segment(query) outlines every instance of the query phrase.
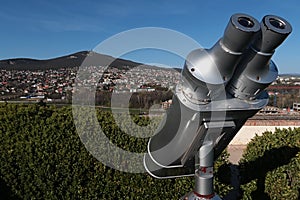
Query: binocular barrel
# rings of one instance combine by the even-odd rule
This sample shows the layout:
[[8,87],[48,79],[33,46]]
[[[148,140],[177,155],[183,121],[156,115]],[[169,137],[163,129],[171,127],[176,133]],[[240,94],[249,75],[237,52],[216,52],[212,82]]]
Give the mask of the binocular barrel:
[[225,86],[232,77],[238,62],[244,51],[249,45],[253,38],[260,30],[260,23],[254,18],[245,14],[236,14],[231,17],[222,37],[211,49],[198,49],[193,51],[188,55],[182,73],[184,95],[186,93],[186,98],[193,102],[205,102],[209,101],[216,96],[219,96],[220,86]]
[[248,100],[255,99],[260,93],[262,91],[276,79],[278,75],[278,70],[275,64],[271,60],[272,55],[274,54],[275,50],[287,37],[291,33],[292,29],[291,25],[284,19],[277,16],[269,15],[264,17],[261,23],[261,27],[260,31],[256,35],[253,40],[242,59],[239,63],[236,71],[233,78],[227,87],[229,93],[238,98]]

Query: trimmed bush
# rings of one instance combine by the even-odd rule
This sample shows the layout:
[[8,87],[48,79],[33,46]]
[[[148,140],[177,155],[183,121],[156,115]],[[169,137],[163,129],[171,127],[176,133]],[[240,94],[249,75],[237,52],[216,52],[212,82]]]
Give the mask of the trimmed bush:
[[300,186],[300,128],[290,129],[277,129],[274,133],[270,132],[266,132],[261,136],[256,136],[248,145],[240,162],[240,171],[243,195],[243,199],[292,199],[296,200],[300,198],[299,194]]
[[[0,193],[1,199],[158,199],[178,199],[185,194],[193,189],[194,183],[193,177],[160,180],[153,178],[146,173],[140,174],[132,174],[117,171],[104,165],[94,158],[85,148],[76,132],[73,120],[71,107],[62,107],[31,105],[7,104],[0,104]],[[107,136],[117,145],[127,150],[138,152],[145,152],[148,139],[135,138],[127,135],[118,128],[114,121],[110,112],[98,110],[98,119]],[[224,196],[230,188],[229,186],[221,183],[216,179],[215,184],[217,193]],[[228,163],[228,154],[224,153],[216,163],[216,172],[223,163]],[[132,116],[135,123],[146,126],[149,119]]]

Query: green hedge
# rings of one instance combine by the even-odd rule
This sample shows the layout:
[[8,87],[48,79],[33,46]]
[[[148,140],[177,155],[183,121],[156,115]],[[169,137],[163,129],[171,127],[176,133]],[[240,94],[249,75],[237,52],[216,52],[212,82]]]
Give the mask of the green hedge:
[[242,199],[292,199],[296,200],[300,198],[299,192],[300,188],[300,155],[299,151],[300,147],[300,128],[294,129],[277,129],[274,133],[270,132],[266,132],[261,136],[256,136],[248,145],[243,157],[240,162],[240,171],[243,194]]
[[[161,180],[153,178],[146,173],[140,174],[135,174],[120,172],[106,166],[102,164],[91,155],[87,151],[78,136],[74,126],[71,107],[66,107],[58,108],[54,106],[24,105],[16,104],[0,104],[0,195],[1,199],[177,199],[193,189],[194,183],[193,177]],[[130,137],[120,130],[114,123],[111,113],[104,111],[98,111],[98,118],[102,127],[110,139],[119,146],[125,149],[140,152],[144,152],[147,144],[147,139],[141,139]],[[217,176],[215,185],[217,193],[222,196],[226,194],[230,188],[230,186],[220,183]],[[216,171],[218,171],[218,167],[225,163],[228,163],[228,156],[225,152],[216,163]],[[145,126],[149,123],[148,118],[140,118],[133,115],[133,120],[138,124]]]

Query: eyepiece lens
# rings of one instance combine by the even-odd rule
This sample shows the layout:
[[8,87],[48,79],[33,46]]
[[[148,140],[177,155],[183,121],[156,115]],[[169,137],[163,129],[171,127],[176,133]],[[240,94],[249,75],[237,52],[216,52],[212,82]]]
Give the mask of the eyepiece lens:
[[284,22],[278,19],[273,18],[272,17],[269,21],[271,25],[275,27],[276,28],[281,29],[285,29],[285,25],[286,26]]
[[243,26],[248,28],[252,28],[254,26],[254,22],[250,19],[246,17],[239,17],[238,20],[239,24],[241,24]]

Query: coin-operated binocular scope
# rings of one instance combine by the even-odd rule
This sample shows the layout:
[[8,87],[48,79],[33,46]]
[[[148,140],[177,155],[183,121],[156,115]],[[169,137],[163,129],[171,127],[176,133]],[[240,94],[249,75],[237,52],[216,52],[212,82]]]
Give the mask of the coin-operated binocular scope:
[[245,14],[234,14],[230,19],[222,37],[211,49],[195,49],[187,57],[182,72],[181,81],[177,86],[171,105],[157,133],[149,140],[147,153],[144,158],[144,165],[149,174],[157,178],[168,178],[195,175],[195,186],[194,191],[187,195],[185,199],[193,199],[197,197],[207,199],[218,199],[213,190],[213,162],[227,146],[247,120],[265,106],[268,102],[268,94],[264,89],[278,77],[278,70],[271,58],[278,46],[285,40],[292,30],[291,25],[283,18],[272,15],[265,16],[260,23],[254,18]]

